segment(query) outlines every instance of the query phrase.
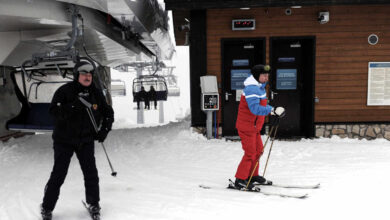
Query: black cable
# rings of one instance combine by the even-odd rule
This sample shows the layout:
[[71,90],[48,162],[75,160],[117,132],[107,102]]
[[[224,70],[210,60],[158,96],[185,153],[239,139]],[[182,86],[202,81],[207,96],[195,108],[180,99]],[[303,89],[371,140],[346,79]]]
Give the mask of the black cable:
[[[87,57],[91,59],[91,60],[95,62],[100,66],[102,66],[100,62],[99,62],[89,55],[86,49],[85,44],[85,36],[84,21],[82,17],[80,16],[82,23],[82,33],[83,31],[82,38],[82,47]],[[97,74],[99,81],[99,82],[102,88],[103,86],[107,91],[107,89],[103,83],[102,83],[100,78],[99,75],[100,74]],[[107,77],[108,74],[105,69],[104,67],[103,69]]]

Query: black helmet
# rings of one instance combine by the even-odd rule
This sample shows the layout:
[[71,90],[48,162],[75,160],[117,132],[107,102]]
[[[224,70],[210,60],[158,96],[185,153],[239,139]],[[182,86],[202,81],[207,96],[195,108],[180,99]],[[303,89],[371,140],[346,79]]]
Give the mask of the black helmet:
[[257,81],[261,73],[265,74],[269,74],[271,69],[269,65],[266,65],[258,64],[254,66],[253,66],[251,70],[251,72],[253,76]]

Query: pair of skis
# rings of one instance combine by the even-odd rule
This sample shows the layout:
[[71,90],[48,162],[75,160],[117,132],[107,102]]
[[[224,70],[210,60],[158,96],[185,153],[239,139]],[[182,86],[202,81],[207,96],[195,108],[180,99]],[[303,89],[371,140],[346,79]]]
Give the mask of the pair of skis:
[[254,184],[256,185],[269,186],[281,188],[285,188],[298,189],[316,189],[320,188],[320,183],[315,184],[311,185],[289,185],[279,184],[275,184],[271,183],[273,184]]
[[[260,193],[264,195],[271,196],[277,196],[285,198],[290,198],[303,199],[308,197],[308,193],[302,192],[287,193],[271,192],[263,189],[270,187],[285,188],[292,189],[316,189],[320,187],[320,184],[306,185],[292,185],[274,184],[268,185],[270,184],[263,185],[259,184],[255,185],[255,187],[254,188],[245,190],[246,189],[240,189],[236,188],[234,183],[230,178],[229,180],[229,184],[227,188],[229,189],[233,189],[242,191]],[[207,186],[202,184],[198,186],[204,189],[213,189],[213,187]],[[260,189],[259,185],[263,187]]]

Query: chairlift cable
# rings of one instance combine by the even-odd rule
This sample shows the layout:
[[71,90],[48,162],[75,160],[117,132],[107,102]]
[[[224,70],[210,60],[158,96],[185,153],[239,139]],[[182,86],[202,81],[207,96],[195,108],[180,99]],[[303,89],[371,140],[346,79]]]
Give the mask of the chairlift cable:
[[[89,55],[86,49],[85,44],[85,36],[84,21],[81,15],[80,17],[82,24],[82,45],[83,49],[86,54],[88,58],[97,63],[98,65],[103,67],[103,71],[105,72],[106,76],[108,76],[108,73],[107,73],[105,68],[96,60]],[[102,90],[108,91],[108,89],[102,81],[99,75],[100,74],[96,74],[100,85],[102,89]],[[103,93],[106,99],[107,104],[108,103],[106,93],[103,91]]]
[[159,64],[157,55],[155,56],[156,58],[156,69],[154,73],[152,74],[153,76],[157,73],[158,69],[158,62]]

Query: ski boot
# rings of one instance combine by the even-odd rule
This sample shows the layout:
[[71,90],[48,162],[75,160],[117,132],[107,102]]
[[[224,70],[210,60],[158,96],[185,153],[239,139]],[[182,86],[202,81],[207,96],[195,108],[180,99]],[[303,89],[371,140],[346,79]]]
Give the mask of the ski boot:
[[93,204],[95,205],[89,204],[85,204],[85,206],[87,209],[92,219],[93,220],[100,220],[100,209],[101,209],[99,205],[100,204]]
[[[251,180],[251,184],[260,185],[272,185],[272,181],[270,181],[266,180],[263,176],[253,176]],[[249,182],[249,179],[248,180]]]
[[52,220],[52,211],[50,210],[45,209],[41,204],[41,212],[42,220]]
[[236,186],[234,187],[240,190],[252,190],[255,186],[251,183],[248,184],[248,181],[246,180],[236,178],[234,186]]

